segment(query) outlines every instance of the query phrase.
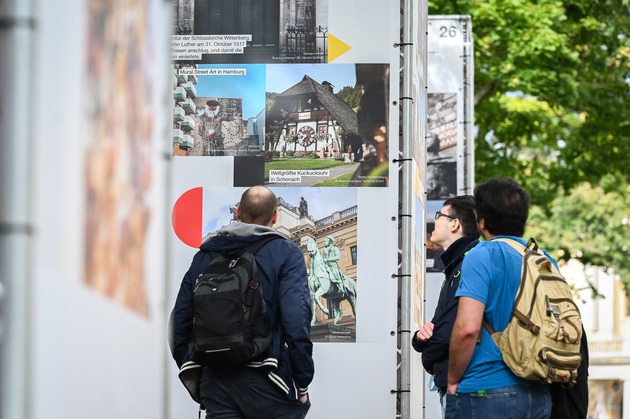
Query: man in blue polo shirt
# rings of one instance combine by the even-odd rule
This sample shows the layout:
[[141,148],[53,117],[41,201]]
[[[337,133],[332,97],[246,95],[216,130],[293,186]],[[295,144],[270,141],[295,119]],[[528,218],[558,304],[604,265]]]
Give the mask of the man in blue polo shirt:
[[[455,296],[459,298],[458,311],[451,337],[446,405],[446,418],[548,418],[551,413],[551,398],[547,385],[531,380],[525,380],[515,376],[503,361],[499,349],[482,323],[484,315],[496,331],[504,330],[511,317],[514,299],[520,282],[522,262],[522,257],[507,244],[492,240],[499,237],[508,237],[527,245],[522,238],[528,216],[529,196],[514,180],[505,178],[493,178],[475,189],[474,193],[479,231],[485,240],[470,251],[463,261],[460,285]],[[477,343],[481,331],[481,341]]]

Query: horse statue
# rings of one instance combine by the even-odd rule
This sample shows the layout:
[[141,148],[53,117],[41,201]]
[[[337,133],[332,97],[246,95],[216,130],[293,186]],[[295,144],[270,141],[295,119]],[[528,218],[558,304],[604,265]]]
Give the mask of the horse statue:
[[307,246],[307,251],[311,262],[309,280],[309,285],[313,315],[311,325],[315,324],[316,320],[316,309],[317,307],[328,316],[329,310],[321,304],[320,297],[323,297],[332,303],[333,313],[333,325],[337,325],[343,314],[340,305],[341,301],[346,300],[350,303],[354,317],[356,318],[356,309],[357,287],[356,282],[350,277],[343,275],[343,284],[341,287],[336,283],[331,280],[332,275],[329,271],[318,248],[315,240],[309,237],[306,242]]

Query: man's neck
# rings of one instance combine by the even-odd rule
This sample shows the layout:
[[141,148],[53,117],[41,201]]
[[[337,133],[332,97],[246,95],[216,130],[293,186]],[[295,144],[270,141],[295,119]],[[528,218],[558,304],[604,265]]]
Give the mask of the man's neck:
[[481,229],[481,234],[484,239],[485,240],[487,241],[497,236],[497,235],[489,233],[487,230],[483,229],[482,231]]
[[476,238],[472,236],[461,236],[451,244],[440,256],[444,264],[447,268],[451,263],[461,255],[462,255],[465,250]]
[[463,236],[461,235],[457,235],[459,236],[452,236],[451,239],[443,243],[436,243],[439,245],[446,251],[452,244],[460,238]]

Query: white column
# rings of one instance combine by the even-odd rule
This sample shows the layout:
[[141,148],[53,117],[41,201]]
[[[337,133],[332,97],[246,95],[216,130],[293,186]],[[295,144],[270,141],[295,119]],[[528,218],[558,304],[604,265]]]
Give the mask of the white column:
[[32,228],[30,195],[31,189],[32,122],[28,111],[32,106],[33,33],[36,29],[32,0],[6,0],[0,3],[0,103],[0,142],[2,149],[0,153],[0,417],[7,419],[30,419],[27,392],[30,376],[28,367],[29,353],[29,335],[32,330],[29,317],[28,289],[31,278],[29,267]]

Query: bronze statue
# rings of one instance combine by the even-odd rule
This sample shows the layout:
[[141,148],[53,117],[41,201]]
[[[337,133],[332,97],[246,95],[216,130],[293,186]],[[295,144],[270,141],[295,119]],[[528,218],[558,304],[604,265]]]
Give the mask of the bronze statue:
[[300,217],[303,217],[308,216],[308,204],[304,197],[301,197],[300,203],[298,209]]
[[[340,308],[341,301],[345,299],[350,303],[353,313],[353,315],[356,319],[356,309],[357,287],[356,282],[351,278],[346,276],[340,271],[336,261],[339,259],[339,249],[333,246],[336,250],[337,256],[332,258],[336,267],[336,273],[331,272],[329,264],[328,266],[318,248],[315,240],[309,237],[306,242],[307,248],[311,263],[310,265],[309,286],[311,293],[311,297],[313,313],[311,324],[315,324],[316,320],[316,308],[318,307],[323,312],[328,315],[330,311],[320,302],[320,297],[324,297],[332,303],[333,313],[333,325],[337,325],[343,314]],[[332,244],[332,237],[328,236],[326,239],[327,245],[329,240]]]

